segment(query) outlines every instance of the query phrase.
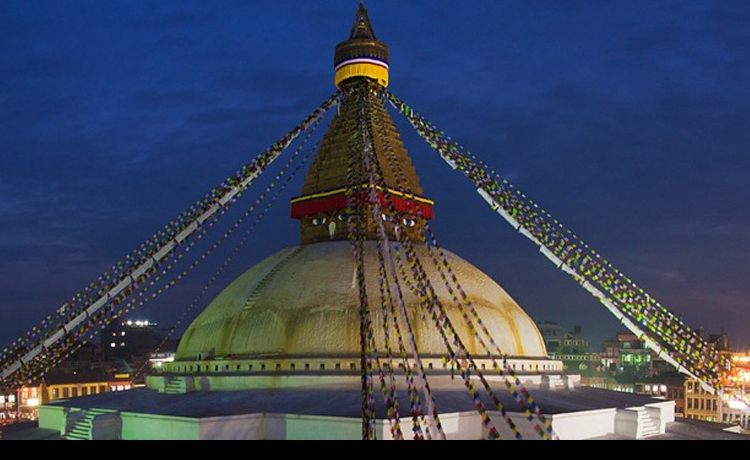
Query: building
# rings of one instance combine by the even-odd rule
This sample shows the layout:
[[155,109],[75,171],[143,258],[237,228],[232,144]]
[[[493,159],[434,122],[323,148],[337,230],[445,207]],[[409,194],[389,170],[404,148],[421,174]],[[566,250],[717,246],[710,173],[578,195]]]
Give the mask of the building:
[[7,423],[17,423],[21,421],[33,421],[38,419],[38,412],[41,405],[57,401],[111,392],[127,391],[135,387],[130,374],[119,374],[115,372],[108,372],[102,369],[94,370],[67,372],[53,372],[42,380],[20,388],[16,390],[15,394],[3,396],[0,401],[3,405],[3,411],[0,415],[0,425]]
[[576,326],[573,331],[566,331],[562,326],[554,322],[545,321],[536,323],[544,339],[545,345],[549,354],[558,353],[576,355],[580,355],[589,353],[589,342],[582,334],[580,326]]
[[750,394],[748,394],[748,382],[750,382],[750,359],[747,354],[737,353],[731,355],[735,372],[724,384],[724,392],[720,395],[707,393],[695,380],[690,379],[685,381],[685,417],[696,420],[713,421],[729,424],[736,424],[746,431],[750,430]]
[[730,381],[725,384],[726,394],[731,397],[726,399],[723,405],[722,420],[725,423],[735,423],[740,425],[746,432],[750,434],[750,353],[734,353],[732,357],[734,365],[735,373]]
[[564,372],[579,374],[582,385],[609,389],[615,384],[612,378],[612,373],[604,363],[600,352],[590,350],[589,341],[584,337],[580,326],[575,326],[572,331],[568,331],[558,323],[549,321],[544,321],[536,323],[544,339],[549,358],[562,361]]
[[674,401],[675,405],[675,416],[685,417],[685,394],[686,380],[685,376],[678,373],[673,370],[671,373],[661,373],[635,382],[634,387],[634,392],[638,394],[648,395],[669,400]]
[[18,409],[17,399],[18,397],[18,392],[13,393],[8,393],[0,395],[0,426],[6,425],[11,423],[15,423],[21,419]]
[[615,341],[608,341],[603,344],[605,364],[613,371],[619,374],[629,378],[635,379],[651,375],[651,366],[652,352],[646,345],[644,341],[640,339],[634,334],[630,332],[618,332]]
[[721,400],[718,395],[707,392],[698,381],[689,378],[685,382],[685,418],[714,422],[721,422]]
[[110,361],[123,360],[127,362],[140,361],[151,352],[159,348],[165,335],[163,331],[159,330],[157,324],[147,320],[119,319],[106,327],[102,332],[101,337],[102,352],[104,359]]
[[[385,104],[384,90],[388,83],[389,53],[387,45],[376,39],[364,6],[360,5],[348,40],[340,43],[334,52],[334,83],[341,92],[340,104],[306,176],[300,195],[291,200],[291,216],[299,221],[300,245],[277,251],[236,278],[194,320],[181,339],[173,360],[163,362],[160,372],[146,377],[146,386],[116,394],[95,394],[51,402],[40,407],[39,434],[63,439],[178,440],[231,439],[644,439],[686,436],[684,426],[674,423],[674,403],[648,396],[617,393],[581,386],[579,374],[564,372],[562,361],[550,357],[537,325],[498,283],[455,253],[426,244],[427,222],[433,218],[432,202],[425,194]],[[721,425],[698,429],[701,437],[735,439]]]

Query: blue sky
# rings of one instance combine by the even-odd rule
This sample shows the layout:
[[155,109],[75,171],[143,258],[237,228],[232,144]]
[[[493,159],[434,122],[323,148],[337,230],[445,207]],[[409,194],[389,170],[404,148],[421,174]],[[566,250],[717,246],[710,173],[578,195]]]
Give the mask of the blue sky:
[[[418,1],[372,0],[365,3],[378,39],[389,44],[391,55],[390,90],[522,190],[691,327],[727,333],[734,349],[750,345],[750,180],[750,3],[701,1]],[[9,344],[232,173],[280,138],[333,93],[333,49],[348,36],[359,1],[279,2],[220,1],[7,1],[0,3],[0,343]],[[593,297],[552,266],[535,248],[486,207],[465,178],[450,170],[394,113],[427,195],[436,201],[434,229],[441,245],[467,259],[494,278],[536,320],[581,327],[595,348],[619,329],[616,321]],[[225,281],[282,248],[298,244],[298,225],[288,217],[288,200],[300,191],[294,184],[258,229]],[[170,328],[190,298],[176,294],[164,302],[137,313]]]

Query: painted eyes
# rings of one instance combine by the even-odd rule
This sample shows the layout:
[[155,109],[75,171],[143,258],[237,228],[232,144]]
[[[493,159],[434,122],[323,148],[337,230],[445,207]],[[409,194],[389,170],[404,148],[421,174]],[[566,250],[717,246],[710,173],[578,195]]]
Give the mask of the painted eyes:
[[[403,218],[402,221],[403,225],[410,228],[415,226],[416,225],[416,221],[414,219],[410,218],[406,217],[408,218]],[[393,220],[392,216],[383,213],[382,218],[385,222],[390,222]]]
[[[313,225],[318,226],[325,225],[329,220],[325,217],[313,218],[312,223]],[[402,218],[403,225],[410,228],[416,226],[416,220],[411,218]],[[338,221],[345,222],[349,220],[355,216],[352,214],[346,213],[338,216]],[[383,221],[388,222],[392,222],[394,218],[390,215],[386,214],[382,214],[381,217]]]

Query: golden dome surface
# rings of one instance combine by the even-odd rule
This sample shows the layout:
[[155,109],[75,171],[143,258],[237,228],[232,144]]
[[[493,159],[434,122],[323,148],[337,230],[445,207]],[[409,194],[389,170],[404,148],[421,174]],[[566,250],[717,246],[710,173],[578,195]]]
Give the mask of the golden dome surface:
[[[332,241],[286,248],[267,258],[244,273],[223,290],[190,325],[183,336],[176,354],[176,361],[218,358],[235,359],[264,356],[292,357],[296,356],[349,357],[361,355],[360,334],[360,299],[352,247],[348,241]],[[546,351],[542,337],[535,323],[495,281],[470,263],[449,251],[442,249],[444,256],[479,316],[502,353],[510,357],[547,358]],[[433,262],[437,252],[426,245],[415,245],[416,254],[427,272],[430,282],[467,350],[474,356],[486,356],[487,352],[478,342],[460,312]],[[364,253],[365,282],[378,352],[382,357],[386,350],[384,338],[388,335],[393,353],[398,354],[395,330],[385,331],[381,309],[380,281],[377,242],[367,240]],[[420,356],[448,356],[443,337],[429,314],[424,314],[418,298],[400,281],[404,301]],[[398,244],[390,242],[390,251],[395,254]],[[401,332],[406,341],[407,334],[401,325]]]

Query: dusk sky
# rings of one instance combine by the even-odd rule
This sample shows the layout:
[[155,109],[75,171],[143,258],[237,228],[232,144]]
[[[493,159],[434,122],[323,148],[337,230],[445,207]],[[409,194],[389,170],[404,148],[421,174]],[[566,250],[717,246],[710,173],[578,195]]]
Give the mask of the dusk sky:
[[[714,1],[421,1],[372,0],[364,2],[377,37],[391,48],[390,91],[510,181],[689,326],[727,334],[733,349],[747,350],[750,339],[750,2]],[[333,93],[333,54],[336,44],[348,38],[360,0],[250,2],[245,0],[197,1],[4,0],[0,6],[0,346],[11,343],[218,184],[286,134]],[[598,301],[558,269],[484,203],[466,178],[451,169],[422,141],[398,113],[392,112],[427,196],[436,201],[433,228],[440,245],[465,258],[496,280],[534,320],[557,322],[569,329],[579,325],[595,351],[621,327]],[[299,244],[299,223],[289,218],[289,199],[299,194],[304,169],[279,199],[220,282],[220,286],[280,249]],[[167,329],[176,323],[193,297],[188,292],[148,305],[130,317],[152,319]],[[189,291],[207,282],[196,277],[185,280]]]

